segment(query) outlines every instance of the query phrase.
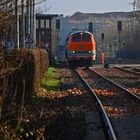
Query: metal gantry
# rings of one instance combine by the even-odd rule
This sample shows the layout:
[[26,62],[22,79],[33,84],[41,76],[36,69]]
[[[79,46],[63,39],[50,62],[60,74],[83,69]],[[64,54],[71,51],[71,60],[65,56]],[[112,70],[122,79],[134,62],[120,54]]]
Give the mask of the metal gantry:
[[133,3],[133,18],[134,16],[133,21],[134,33],[135,35],[136,29],[137,24],[136,26],[137,19],[140,17],[139,13],[138,15],[137,12],[138,11],[140,10],[140,0],[134,0]]

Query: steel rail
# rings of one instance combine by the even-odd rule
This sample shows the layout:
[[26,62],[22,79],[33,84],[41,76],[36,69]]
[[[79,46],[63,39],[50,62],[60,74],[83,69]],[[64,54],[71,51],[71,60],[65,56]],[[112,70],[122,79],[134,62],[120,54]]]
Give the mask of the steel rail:
[[128,93],[128,95],[131,95],[135,101],[140,103],[140,97],[131,92],[123,86],[109,79],[102,75],[97,72],[94,71],[94,70],[88,69],[91,71],[95,73],[99,76],[103,78],[107,81],[115,85],[121,89]]
[[99,109],[101,117],[102,117],[102,120],[105,125],[106,136],[107,136],[109,140],[117,140],[117,138],[111,123],[109,118],[100,100],[97,96],[94,91],[89,85],[82,77],[78,71],[78,70],[75,69],[75,71],[83,83],[85,87],[89,89],[89,90],[92,94],[92,95],[95,99],[97,101],[97,105]]
[[132,71],[124,69],[120,67],[113,67],[121,71],[125,72],[139,76],[140,76],[140,73],[139,73]]

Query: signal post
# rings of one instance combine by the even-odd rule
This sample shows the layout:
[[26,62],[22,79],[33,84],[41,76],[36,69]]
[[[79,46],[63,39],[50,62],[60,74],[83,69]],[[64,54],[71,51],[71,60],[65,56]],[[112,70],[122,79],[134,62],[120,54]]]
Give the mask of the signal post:
[[121,45],[121,37],[122,25],[122,21],[118,21],[117,26],[118,34],[119,46],[119,59],[121,59],[121,48],[122,50]]

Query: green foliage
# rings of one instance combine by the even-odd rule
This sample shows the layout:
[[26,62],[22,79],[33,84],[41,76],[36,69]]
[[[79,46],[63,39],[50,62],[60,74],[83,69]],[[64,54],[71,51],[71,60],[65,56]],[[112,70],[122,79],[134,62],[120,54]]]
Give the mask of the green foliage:
[[46,72],[43,79],[41,83],[41,87],[49,90],[55,89],[54,90],[58,88],[60,84],[60,78],[57,72],[57,69],[53,68],[54,67],[49,67],[48,71]]
[[46,93],[55,93],[55,91],[59,89],[60,82],[60,78],[58,74],[57,69],[53,68],[54,67],[49,67],[47,72],[45,74],[41,82],[41,88],[43,88],[36,92],[32,98],[32,104],[37,105],[39,105],[44,104],[45,100]]

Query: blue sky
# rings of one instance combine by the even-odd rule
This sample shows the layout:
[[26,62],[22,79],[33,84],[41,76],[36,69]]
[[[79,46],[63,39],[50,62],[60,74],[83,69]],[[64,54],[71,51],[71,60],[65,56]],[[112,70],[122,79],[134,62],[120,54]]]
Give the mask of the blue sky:
[[46,3],[42,3],[40,6],[45,8],[45,5],[47,8],[47,12],[50,14],[54,13],[57,14],[64,14],[65,16],[67,15],[71,15],[78,11],[80,12],[84,12],[91,13],[96,12],[101,13],[115,11],[132,11],[133,8],[131,4],[130,3],[134,0],[47,0],[47,2]]

